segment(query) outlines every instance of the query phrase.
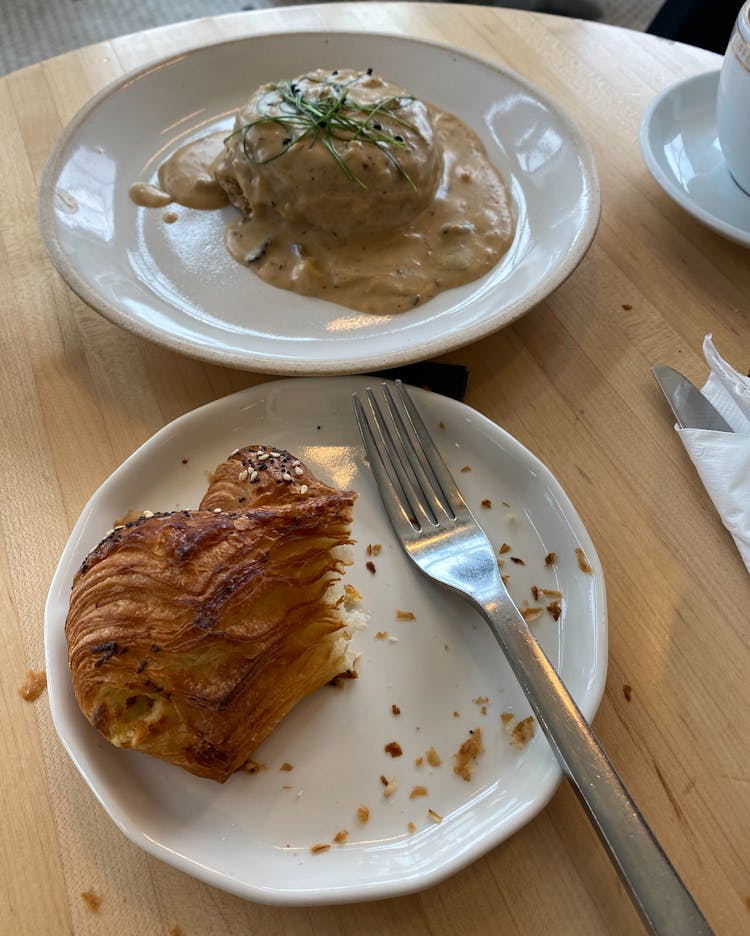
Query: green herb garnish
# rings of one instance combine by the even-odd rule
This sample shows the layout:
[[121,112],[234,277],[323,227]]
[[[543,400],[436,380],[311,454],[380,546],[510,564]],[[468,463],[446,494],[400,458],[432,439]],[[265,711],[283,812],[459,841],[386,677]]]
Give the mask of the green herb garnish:
[[[416,192],[416,185],[399,163],[392,150],[404,149],[406,144],[402,136],[385,128],[378,118],[386,118],[389,122],[418,133],[414,127],[399,117],[396,112],[415,99],[409,96],[389,96],[370,104],[364,105],[349,97],[349,89],[360,79],[360,75],[345,83],[313,79],[308,74],[304,79],[322,86],[317,94],[304,93],[297,81],[287,79],[276,83],[260,100],[258,106],[259,116],[236,130],[226,138],[226,142],[241,133],[245,158],[254,165],[264,165],[277,159],[306,140],[311,147],[318,141],[326,148],[347,178],[365,188],[366,184],[353,173],[342,159],[340,150],[353,141],[362,141],[377,147],[392,163],[412,189]],[[279,124],[290,129],[278,152],[263,160],[254,159],[248,148],[248,134],[256,126],[271,123]],[[275,113],[262,113],[264,107],[278,109]]]

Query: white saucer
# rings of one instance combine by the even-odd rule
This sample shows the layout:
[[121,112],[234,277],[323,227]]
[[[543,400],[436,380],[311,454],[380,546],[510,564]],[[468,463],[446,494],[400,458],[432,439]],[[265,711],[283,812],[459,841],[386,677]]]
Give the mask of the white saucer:
[[750,247],[750,197],[734,181],[724,161],[717,135],[715,110],[719,76],[719,70],[682,80],[667,88],[651,102],[642,119],[640,130],[640,146],[646,165],[665,192],[689,213],[718,233],[746,247]]

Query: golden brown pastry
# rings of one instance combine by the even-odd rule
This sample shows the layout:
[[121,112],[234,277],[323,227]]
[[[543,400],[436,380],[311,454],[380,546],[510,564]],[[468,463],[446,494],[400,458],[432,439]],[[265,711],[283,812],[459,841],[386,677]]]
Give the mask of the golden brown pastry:
[[264,445],[254,445],[237,450],[216,468],[208,489],[200,504],[200,510],[241,510],[251,507],[299,503],[302,497],[306,503],[318,497],[336,493],[334,489],[317,479],[307,466],[293,455],[282,449]]
[[351,667],[345,615],[336,585],[347,562],[352,508],[357,495],[327,487],[303,467],[303,475],[287,470],[296,459],[286,453],[265,459],[262,482],[242,476],[244,459],[277,449],[254,446],[220,464],[200,509],[143,517],[110,534],[90,554],[75,577],[65,629],[75,697],[88,720],[114,745],[137,749],[172,762],[197,775],[223,782],[241,766],[300,699]]

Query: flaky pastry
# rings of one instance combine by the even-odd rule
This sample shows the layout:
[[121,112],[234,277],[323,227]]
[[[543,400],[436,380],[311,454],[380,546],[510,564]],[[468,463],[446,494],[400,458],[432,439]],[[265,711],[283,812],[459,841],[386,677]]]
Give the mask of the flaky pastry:
[[301,698],[350,669],[349,633],[337,583],[348,560],[354,492],[338,491],[317,480],[308,469],[286,452],[254,445],[233,455],[218,467],[199,509],[144,516],[113,532],[89,554],[75,578],[65,628],[74,693],[88,720],[114,745],[137,749],[178,765],[195,774],[222,782],[242,766]]

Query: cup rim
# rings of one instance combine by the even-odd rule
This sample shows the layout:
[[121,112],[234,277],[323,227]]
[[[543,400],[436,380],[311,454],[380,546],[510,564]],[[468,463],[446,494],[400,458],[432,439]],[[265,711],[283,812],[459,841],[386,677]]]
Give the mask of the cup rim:
[[737,15],[736,26],[737,30],[746,42],[750,43],[750,0],[745,0]]

